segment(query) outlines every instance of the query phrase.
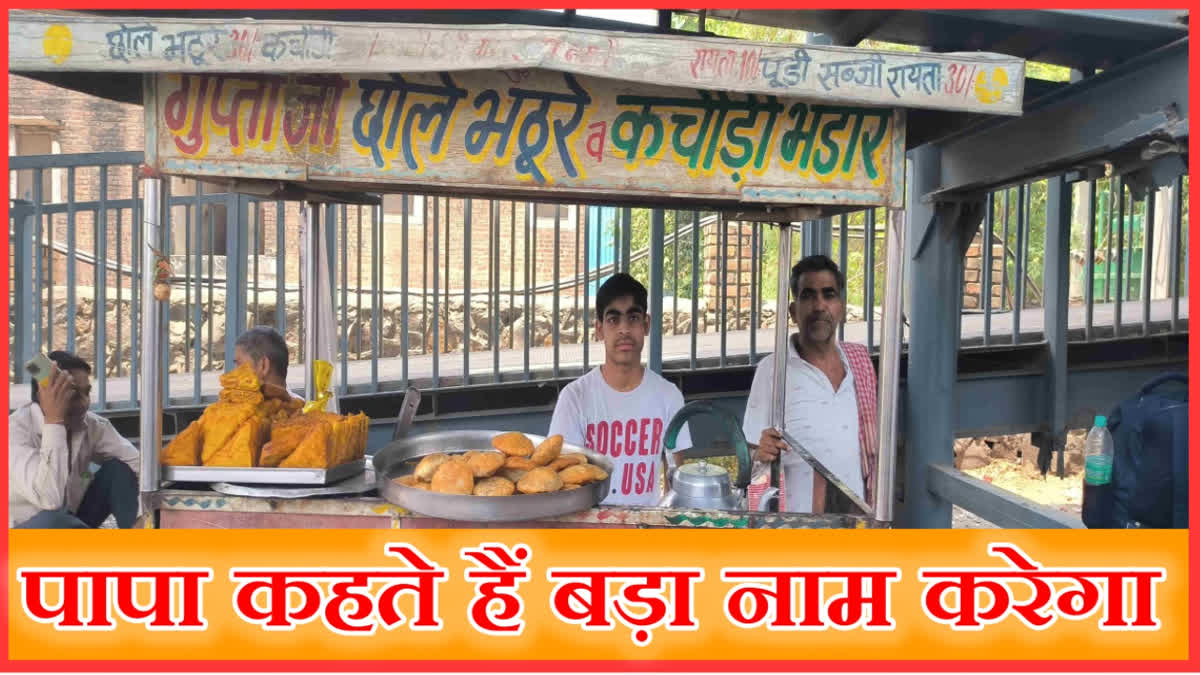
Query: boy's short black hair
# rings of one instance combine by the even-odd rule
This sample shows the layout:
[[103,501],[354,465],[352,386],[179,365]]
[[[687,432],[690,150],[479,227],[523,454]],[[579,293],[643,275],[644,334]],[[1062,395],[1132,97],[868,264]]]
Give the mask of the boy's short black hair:
[[248,330],[240,336],[235,343],[237,347],[241,347],[253,360],[257,361],[262,358],[267,358],[272,370],[281,377],[286,378],[289,360],[288,348],[284,339],[279,333],[270,327],[258,326]]
[[633,277],[626,273],[617,273],[612,276],[599,287],[596,298],[596,320],[602,320],[607,307],[620,297],[631,297],[636,308],[645,313],[648,305],[647,300],[648,296],[647,289]]
[[[91,366],[85,361],[73,353],[59,350],[50,352],[47,356],[61,371],[66,372],[81,370],[90,375],[92,371]],[[38,403],[38,383],[35,378],[31,383],[31,400]]]
[[839,295],[844,295],[845,289],[845,277],[833,260],[824,255],[818,254],[804,257],[792,267],[790,275],[790,287],[793,298],[798,296],[800,278],[805,272],[828,271],[833,273],[836,279]]

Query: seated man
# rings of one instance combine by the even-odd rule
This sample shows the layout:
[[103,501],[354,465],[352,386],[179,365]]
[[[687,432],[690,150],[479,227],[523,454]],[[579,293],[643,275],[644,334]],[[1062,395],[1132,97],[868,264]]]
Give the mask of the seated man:
[[[565,387],[560,394],[551,420],[549,435],[562,434],[566,443],[586,447],[611,459],[614,468],[610,494],[602,503],[610,505],[653,506],[661,497],[658,469],[661,461],[663,433],[672,418],[684,405],[682,394],[674,385],[641,364],[641,352],[649,326],[646,288],[629,274],[617,273],[601,285],[597,292],[595,328],[605,347],[605,362]],[[686,424],[677,436],[676,451],[692,446]]]
[[[800,331],[791,335],[786,359],[785,426],[789,434],[861,498],[874,509],[875,466],[878,452],[876,425],[876,377],[866,346],[838,341],[838,328],[845,319],[845,278],[832,260],[820,254],[801,259],[791,270],[790,285],[793,299],[788,312]],[[781,456],[779,511],[824,513],[856,511],[853,503],[832,486],[806,462],[789,450],[777,430],[769,427],[776,355],[770,354],[757,365],[747,405],[743,429],[747,439],[758,438],[754,476],[749,492],[750,508],[754,509],[769,480],[769,463]]]
[[249,363],[264,386],[264,392],[282,398],[284,393],[293,398],[302,398],[287,389],[286,379],[289,361],[288,348],[282,336],[272,328],[259,326],[248,330],[239,337],[235,344],[235,368]]
[[[46,387],[40,390],[36,379],[32,384],[32,401],[19,407],[10,415],[9,429],[10,485],[9,526],[19,528],[96,528],[112,514],[121,528],[132,528],[139,515],[138,473],[140,466],[139,452],[130,442],[119,435],[108,420],[90,412],[90,365],[64,350],[47,355],[55,365]],[[92,461],[100,465],[99,469],[88,485],[87,472]]]

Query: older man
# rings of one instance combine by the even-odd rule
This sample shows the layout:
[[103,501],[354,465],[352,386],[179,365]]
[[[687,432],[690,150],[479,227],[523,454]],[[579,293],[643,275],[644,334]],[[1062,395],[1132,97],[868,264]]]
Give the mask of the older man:
[[287,388],[286,380],[289,361],[289,352],[284,338],[272,328],[260,326],[248,330],[239,336],[235,344],[235,366],[250,365],[262,383],[267,394],[280,398],[301,398]]
[[[845,278],[834,262],[824,255],[813,255],[800,260],[791,270],[790,287],[793,298],[788,312],[800,331],[790,336],[786,358],[785,427],[790,435],[868,504],[874,506],[874,479],[878,451],[876,427],[876,377],[866,346],[838,341],[838,328],[845,319]],[[781,457],[781,490],[779,510],[795,512],[850,512],[854,504],[787,447],[777,429],[769,427],[774,373],[778,363],[777,354],[765,356],[756,369],[748,401],[743,428],[747,439],[758,439],[754,478],[748,494],[753,509],[766,486],[767,465]]]
[[[122,529],[135,525],[139,509],[137,474],[140,460],[138,450],[127,440],[118,434],[109,421],[90,412],[90,366],[73,354],[57,350],[47,356],[54,364],[48,384],[42,389],[35,380],[32,385],[32,401],[19,407],[10,415],[9,444],[10,473],[9,527],[51,529],[98,527],[111,513]],[[99,469],[93,477],[87,473],[92,462],[99,464]]]

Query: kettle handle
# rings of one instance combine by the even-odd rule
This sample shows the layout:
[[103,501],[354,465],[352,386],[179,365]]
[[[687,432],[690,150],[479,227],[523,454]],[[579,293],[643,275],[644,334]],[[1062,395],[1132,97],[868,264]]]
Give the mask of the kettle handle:
[[695,401],[686,405],[677,412],[669,424],[665,434],[664,447],[669,455],[674,450],[678,434],[685,422],[692,417],[704,413],[712,414],[724,420],[729,428],[738,462],[738,477],[735,488],[743,489],[749,485],[751,466],[750,451],[742,430],[740,421],[731,412],[708,401]]

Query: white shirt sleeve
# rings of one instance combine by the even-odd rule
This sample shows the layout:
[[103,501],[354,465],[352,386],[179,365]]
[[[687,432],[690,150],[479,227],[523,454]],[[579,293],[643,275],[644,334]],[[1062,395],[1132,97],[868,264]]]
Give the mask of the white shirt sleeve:
[[107,419],[100,418],[100,422],[97,426],[92,453],[93,461],[99,464],[108,459],[117,459],[127,464],[133,471],[135,475],[140,475],[140,455],[138,450],[125,438],[121,436]]
[[575,388],[568,386],[561,391],[555,406],[547,436],[561,434],[566,444],[585,447],[584,419],[581,400]]
[[747,402],[743,426],[743,432],[748,443],[757,444],[764,429],[768,427],[770,422],[771,402],[771,393],[773,382],[774,356],[770,355],[764,358],[756,368]]
[[68,434],[63,424],[47,424],[43,426],[40,444],[30,430],[21,427],[14,416],[10,416],[9,447],[10,467],[10,490],[42,510],[60,509],[65,503],[68,478]]

